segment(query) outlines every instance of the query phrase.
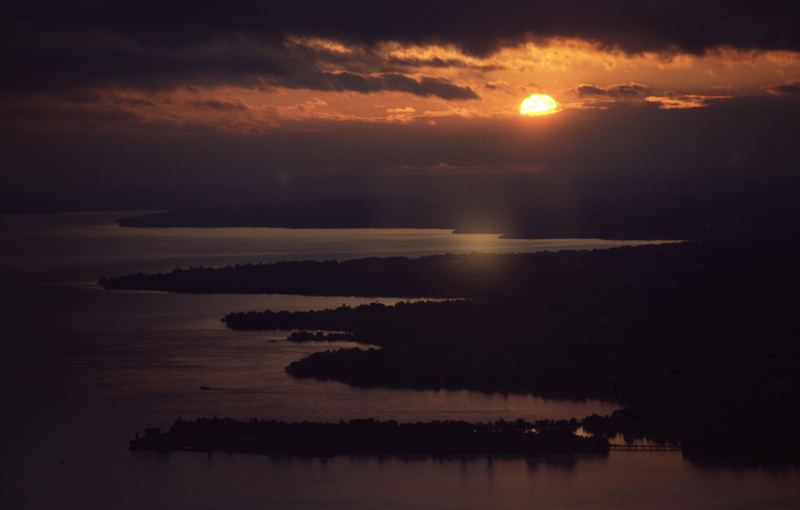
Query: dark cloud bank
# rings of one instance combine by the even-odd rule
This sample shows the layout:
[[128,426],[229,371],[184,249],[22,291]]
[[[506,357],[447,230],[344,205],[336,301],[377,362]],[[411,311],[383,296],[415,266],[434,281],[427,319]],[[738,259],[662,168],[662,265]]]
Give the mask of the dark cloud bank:
[[795,98],[800,99],[800,82],[790,83],[781,85],[777,85],[769,89],[769,92],[778,95],[786,96]]
[[796,2],[685,1],[543,2],[526,0],[489,4],[485,2],[359,1],[286,1],[254,2],[235,1],[155,2],[149,0],[133,2],[86,1],[82,2],[34,1],[3,2],[0,25],[1,91],[21,93],[33,90],[55,90],[91,86],[118,86],[153,89],[190,85],[211,86],[226,84],[249,87],[277,86],[323,90],[351,90],[361,92],[389,90],[453,100],[477,98],[475,91],[436,77],[410,78],[390,68],[419,65],[415,62],[390,59],[379,64],[387,69],[375,69],[376,62],[344,62],[351,66],[369,67],[369,72],[329,73],[320,68],[319,63],[343,58],[318,49],[313,51],[286,45],[288,36],[327,37],[368,47],[382,41],[453,44],[468,52],[485,55],[502,46],[555,37],[576,37],[629,52],[654,51],[699,53],[720,45],[749,50],[800,49],[800,5]]
[[486,53],[502,45],[520,41],[532,34],[538,37],[578,37],[631,51],[673,49],[697,53],[719,44],[746,49],[800,49],[800,6],[794,1],[712,1],[699,2],[684,0],[594,2],[578,0],[567,0],[559,2],[524,0],[498,2],[393,0],[366,2],[353,0],[327,1],[192,1],[158,2],[146,1],[95,2],[4,2],[6,22],[34,25],[55,33],[94,30],[123,35],[149,46],[193,45],[233,34],[246,34],[268,39],[288,34],[322,36],[368,44],[389,40],[408,42],[445,42],[455,44],[475,53]]
[[[4,209],[169,208],[203,205],[269,202],[349,196],[405,196],[439,204],[444,216],[469,209],[474,213],[462,223],[502,231],[591,234],[609,234],[608,225],[634,225],[641,236],[650,227],[653,236],[677,236],[722,224],[754,229],[797,224],[795,189],[800,188],[800,152],[795,137],[800,128],[800,102],[779,95],[715,103],[705,108],[668,112],[652,106],[594,111],[566,111],[545,124],[531,119],[438,119],[435,127],[423,122],[395,124],[301,120],[261,134],[222,133],[202,128],[158,126],[132,131],[126,130],[53,132],[32,137],[25,133],[5,132],[0,144],[9,169],[4,175],[2,197]],[[441,164],[483,168],[474,174],[450,175],[411,171],[415,168],[434,168]],[[530,174],[495,173],[490,169],[529,165],[543,169]],[[409,173],[385,171],[389,168],[406,167]]]
[[[274,45],[254,45],[249,41],[221,41],[196,47],[168,48],[142,47],[129,40],[102,41],[82,33],[66,44],[56,38],[46,37],[38,44],[5,46],[2,57],[7,79],[0,82],[0,93],[4,92],[12,97],[38,92],[65,92],[74,95],[71,91],[94,87],[131,88],[149,91],[171,89],[186,86],[208,86],[232,85],[248,88],[280,87],[326,91],[353,91],[363,93],[386,91],[404,92],[424,97],[434,96],[449,100],[467,100],[479,97],[472,89],[437,77],[411,77],[398,72],[359,73],[355,72],[330,72],[320,69],[320,64],[330,55],[292,46]],[[356,67],[363,62],[356,61],[346,63]]]

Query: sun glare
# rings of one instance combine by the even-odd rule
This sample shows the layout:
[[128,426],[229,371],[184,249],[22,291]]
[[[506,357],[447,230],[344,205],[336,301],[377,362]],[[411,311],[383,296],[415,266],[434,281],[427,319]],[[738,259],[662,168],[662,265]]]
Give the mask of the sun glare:
[[559,112],[559,104],[551,97],[544,94],[533,94],[525,99],[520,106],[520,115],[537,116],[553,114]]

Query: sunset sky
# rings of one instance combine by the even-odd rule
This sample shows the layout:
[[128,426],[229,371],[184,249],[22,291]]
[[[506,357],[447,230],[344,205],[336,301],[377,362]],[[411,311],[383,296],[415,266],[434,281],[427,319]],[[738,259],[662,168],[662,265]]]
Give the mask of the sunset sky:
[[[713,173],[715,177],[790,173],[798,167],[797,131],[800,100],[800,5],[795,2],[692,2],[680,1],[621,2],[348,2],[2,2],[0,103],[3,199],[8,210],[54,197],[73,196],[77,208],[85,194],[153,193],[157,201],[124,199],[124,206],[166,206],[176,195],[201,201],[218,191],[218,202],[388,192],[383,177],[522,174],[579,175],[609,171],[664,174]],[[531,94],[548,94],[558,103],[559,113],[538,117],[520,116],[520,103]]]

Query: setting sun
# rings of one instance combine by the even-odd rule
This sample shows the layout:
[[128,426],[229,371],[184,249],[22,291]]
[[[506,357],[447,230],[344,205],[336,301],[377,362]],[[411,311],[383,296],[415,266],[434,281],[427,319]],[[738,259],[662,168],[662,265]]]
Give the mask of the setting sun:
[[553,114],[559,111],[558,103],[550,96],[542,94],[533,94],[525,99],[520,106],[520,115],[537,116]]

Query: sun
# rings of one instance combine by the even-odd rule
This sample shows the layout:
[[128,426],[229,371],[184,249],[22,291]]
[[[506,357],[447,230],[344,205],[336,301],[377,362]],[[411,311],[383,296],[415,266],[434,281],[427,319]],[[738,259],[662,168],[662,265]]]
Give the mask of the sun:
[[531,116],[539,116],[553,114],[560,111],[559,105],[553,98],[548,95],[542,94],[533,94],[525,99],[520,106],[520,114]]

